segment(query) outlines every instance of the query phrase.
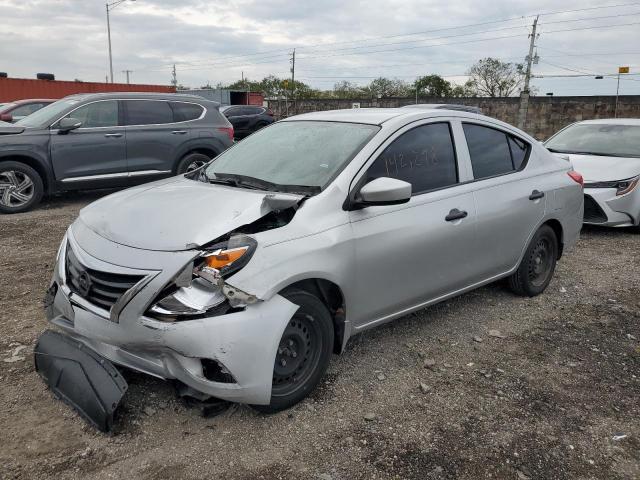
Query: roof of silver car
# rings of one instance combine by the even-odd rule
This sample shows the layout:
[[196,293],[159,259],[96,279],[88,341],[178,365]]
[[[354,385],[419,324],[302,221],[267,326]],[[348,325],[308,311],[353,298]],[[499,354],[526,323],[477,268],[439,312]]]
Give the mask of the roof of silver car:
[[[393,118],[414,115],[420,113],[420,109],[395,108],[359,108],[354,109],[349,109],[322,111],[306,113],[287,118],[283,121],[309,120],[347,122],[379,125]],[[464,112],[442,109],[423,109],[421,113],[427,113],[431,116],[443,116],[450,115],[454,112],[457,114],[468,112]]]
[[588,120],[577,122],[581,124],[591,124],[614,125],[621,125],[640,126],[640,119],[636,118],[610,118],[608,119],[598,119]]

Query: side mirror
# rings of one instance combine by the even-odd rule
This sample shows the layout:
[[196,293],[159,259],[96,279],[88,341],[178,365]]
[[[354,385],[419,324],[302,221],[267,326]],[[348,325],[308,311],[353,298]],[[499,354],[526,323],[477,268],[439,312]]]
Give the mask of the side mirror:
[[412,192],[412,185],[404,181],[388,177],[380,177],[364,185],[360,190],[357,201],[358,205],[367,206],[393,205],[406,203],[410,200]]
[[12,123],[13,119],[13,117],[11,114],[7,113],[5,114],[0,114],[0,121],[9,122],[7,123]]
[[70,131],[78,128],[82,126],[82,122],[78,119],[69,117],[70,118],[64,118],[59,121],[57,126],[59,133],[66,133]]

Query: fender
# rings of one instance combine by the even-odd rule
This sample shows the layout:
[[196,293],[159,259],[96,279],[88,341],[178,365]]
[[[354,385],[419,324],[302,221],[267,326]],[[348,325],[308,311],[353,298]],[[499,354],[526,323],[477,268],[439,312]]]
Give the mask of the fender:
[[38,145],[10,145],[0,147],[0,162],[5,161],[16,161],[24,163],[35,169],[42,177],[45,193],[52,193],[55,189],[55,176],[48,155],[48,150],[41,149]]
[[190,152],[196,150],[208,150],[214,152],[213,158],[228,148],[222,141],[212,136],[213,137],[196,137],[190,139],[180,146],[180,147],[177,151],[176,157],[174,161],[174,168],[183,157]]

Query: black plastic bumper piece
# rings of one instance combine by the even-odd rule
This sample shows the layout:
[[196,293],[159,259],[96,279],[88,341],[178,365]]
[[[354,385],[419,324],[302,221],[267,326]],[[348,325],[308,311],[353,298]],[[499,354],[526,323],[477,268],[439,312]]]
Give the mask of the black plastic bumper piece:
[[95,352],[82,343],[70,337],[48,329],[40,337],[34,349],[35,368],[57,397],[72,407],[86,420],[98,429],[104,432],[112,431],[115,412],[128,387],[127,383],[112,363]]

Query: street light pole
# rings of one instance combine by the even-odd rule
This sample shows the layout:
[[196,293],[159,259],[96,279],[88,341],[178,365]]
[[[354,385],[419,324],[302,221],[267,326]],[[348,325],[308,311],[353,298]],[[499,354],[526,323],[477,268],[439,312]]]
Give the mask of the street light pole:
[[[112,2],[105,4],[106,10],[108,41],[109,64],[110,66],[110,82],[114,83],[113,69],[112,52],[111,38],[110,27],[110,10],[114,9],[119,5],[128,0],[116,0]],[[132,0],[130,1],[136,1]]]
[[110,73],[110,82],[113,83],[114,81],[113,73],[112,50],[111,39],[110,28],[110,24],[109,9],[110,5],[106,2],[106,14],[107,20],[108,42],[108,51],[109,55]]

